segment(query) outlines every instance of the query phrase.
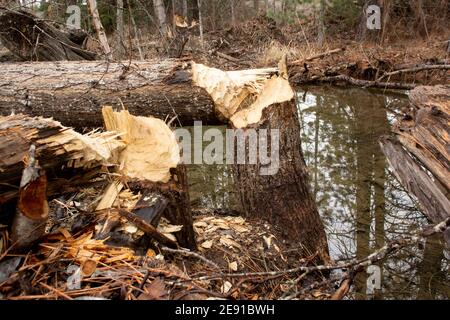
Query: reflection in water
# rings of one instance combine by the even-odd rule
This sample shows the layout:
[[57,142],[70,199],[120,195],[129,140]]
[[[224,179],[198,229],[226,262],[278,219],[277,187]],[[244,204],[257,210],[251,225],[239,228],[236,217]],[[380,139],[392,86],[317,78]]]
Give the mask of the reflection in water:
[[[237,204],[235,195],[232,188],[233,180],[231,167],[225,164],[215,164],[213,165],[188,165],[188,174],[190,186],[189,187],[192,206],[195,208],[205,207],[213,209],[232,210],[237,210]],[[201,139],[201,137],[193,135],[193,128],[190,126],[189,130],[194,138],[192,145],[194,148],[194,144],[203,143],[203,148],[207,147],[211,142]],[[220,129],[225,137],[225,126],[214,127]],[[203,126],[203,132],[213,127],[206,126]],[[224,152],[222,162],[226,163],[226,156]],[[190,154],[194,154],[194,150],[193,148]]]
[[[304,156],[309,168],[314,194],[327,231],[330,250],[333,260],[343,260],[365,257],[384,245],[386,241],[413,233],[428,223],[388,169],[386,160],[378,144],[378,137],[389,132],[389,124],[395,116],[387,110],[398,110],[409,102],[404,94],[383,94],[383,92],[360,89],[347,89],[332,87],[314,87],[298,93],[299,108]],[[439,238],[430,238],[416,247],[408,247],[380,264],[381,290],[367,282],[379,274],[372,269],[370,274],[360,273],[355,280],[353,299],[448,299],[450,294],[448,253],[446,259],[443,245]],[[191,199],[195,207],[206,207],[230,210],[237,209],[233,189],[231,167],[224,165],[190,165],[189,170]]]
[[[332,256],[336,260],[365,257],[382,246],[390,239],[409,234],[427,222],[388,170],[385,158],[378,144],[378,139],[381,135],[389,133],[389,121],[394,119],[387,109],[399,109],[407,103],[407,97],[397,94],[384,94],[380,92],[360,89],[346,89],[331,87],[309,88],[306,92],[299,93],[299,107],[302,130],[302,140],[305,159],[310,169],[317,202],[326,226]],[[381,290],[368,283],[368,273],[360,273],[355,280],[354,297],[358,299],[375,298],[395,298],[404,299],[425,298],[430,299],[450,297],[448,274],[448,259],[445,259],[443,247],[439,240],[429,239],[418,247],[405,249],[395,256],[380,264]]]

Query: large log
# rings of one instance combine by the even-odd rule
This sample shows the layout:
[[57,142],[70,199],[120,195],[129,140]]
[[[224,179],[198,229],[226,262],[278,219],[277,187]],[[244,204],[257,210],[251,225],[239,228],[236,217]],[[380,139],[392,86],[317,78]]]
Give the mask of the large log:
[[[393,128],[394,137],[384,137],[381,141],[382,148],[396,176],[410,194],[417,199],[424,213],[431,222],[438,223],[444,220],[450,216],[450,177],[449,173],[450,165],[450,86],[436,86],[432,87],[419,87],[410,92],[411,112],[396,122]],[[450,245],[450,231],[444,233],[448,244]]]
[[46,62],[5,64],[1,66],[3,75],[0,79],[0,115],[7,115],[13,112],[36,116],[51,117],[65,125],[77,128],[101,127],[103,123],[101,112],[102,106],[108,105],[120,109],[125,106],[133,115],[152,116],[165,120],[177,116],[173,124],[191,125],[195,119],[211,125],[221,123],[214,110],[214,103],[206,91],[191,84],[190,64],[177,60],[169,59],[160,61],[121,63],[93,62]]
[[80,33],[60,29],[43,19],[37,17],[24,9],[14,10],[0,5],[0,36],[1,42],[15,55],[26,61],[47,61],[70,60],[95,60],[96,54],[82,48],[81,44],[84,38],[79,36]]

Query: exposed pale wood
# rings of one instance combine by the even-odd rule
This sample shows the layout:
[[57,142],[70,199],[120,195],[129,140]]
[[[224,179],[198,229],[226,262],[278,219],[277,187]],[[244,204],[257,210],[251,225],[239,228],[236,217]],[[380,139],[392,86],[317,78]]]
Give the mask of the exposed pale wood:
[[226,119],[231,119],[243,102],[255,96],[261,92],[267,80],[270,76],[278,71],[278,68],[254,69],[238,71],[225,71],[215,68],[211,68],[201,64],[197,64],[193,63],[192,70],[192,75],[193,81],[196,85],[205,89],[211,96],[215,104],[216,110]]
[[102,166],[108,166],[117,162],[118,151],[124,147],[123,143],[116,139],[117,135],[110,132],[82,135],[66,127],[55,121],[38,117],[34,118],[23,115],[12,115],[6,117],[0,116],[0,204],[11,199],[10,193],[15,194],[19,185],[21,174],[24,167],[23,161],[31,145],[36,145],[36,158],[42,168],[56,176],[51,178],[58,178],[57,173],[65,171],[78,170],[82,171],[93,170]]
[[173,224],[183,226],[182,230],[175,234],[180,245],[192,249],[196,249],[195,235],[193,230],[188,188],[185,167],[181,164],[180,151],[175,135],[163,121],[155,118],[133,116],[127,111],[114,112],[111,107],[104,107],[103,112],[106,129],[120,133],[120,139],[125,143],[126,147],[121,153],[119,159],[120,169],[118,173],[122,174],[134,190],[145,190],[145,193],[151,193],[169,201],[164,214]]
[[180,150],[175,135],[165,122],[159,119],[147,117],[132,116],[126,109],[119,112],[114,112],[111,107],[104,107],[102,111],[106,130],[119,133],[122,141],[126,144],[126,148],[121,152],[119,162],[121,166],[121,171],[127,178],[132,179],[145,180],[153,182],[161,182],[166,183],[171,179],[170,169],[177,167],[180,162]]
[[120,192],[123,188],[124,184],[119,181],[113,181],[106,189],[102,197],[102,198],[96,208],[95,211],[99,211],[111,208],[112,207]]

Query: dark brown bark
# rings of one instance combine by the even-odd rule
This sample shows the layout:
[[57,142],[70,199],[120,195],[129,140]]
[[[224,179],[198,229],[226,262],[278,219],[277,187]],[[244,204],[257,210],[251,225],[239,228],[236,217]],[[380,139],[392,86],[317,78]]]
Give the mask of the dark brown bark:
[[47,61],[70,60],[95,60],[96,54],[83,49],[79,44],[79,35],[70,36],[69,33],[63,31],[43,20],[24,10],[15,10],[9,9],[0,5],[0,35],[1,42],[14,54],[24,60],[29,61]]
[[165,120],[177,116],[172,125],[190,125],[196,120],[212,125],[221,123],[214,112],[214,104],[206,91],[192,85],[188,67],[182,61],[169,59],[160,61],[136,62],[129,64],[98,62],[51,62],[6,64],[1,66],[3,75],[0,79],[0,114],[22,113],[35,116],[52,117],[67,126],[78,128],[102,127],[103,123],[101,107],[107,105],[120,109],[125,106],[132,114],[143,116],[153,116]]
[[193,222],[190,203],[186,168],[184,165],[180,165],[171,171],[172,177],[168,183],[152,183],[140,181],[135,181],[130,184],[131,188],[137,190],[146,190],[146,192],[150,192],[158,194],[168,200],[168,204],[163,213],[163,216],[167,218],[173,225],[182,225],[183,229],[175,234],[178,244],[182,247],[197,251],[197,247],[195,239],[195,233],[193,229]]
[[[301,147],[299,123],[295,100],[272,105],[264,109],[262,118],[259,123],[248,127],[260,129],[278,129],[280,138],[279,143],[279,171],[273,175],[260,175],[262,165],[259,158],[257,165],[234,165],[234,176],[235,184],[242,209],[246,217],[266,220],[281,232],[285,240],[293,245],[298,251],[299,255],[304,256],[318,255],[318,260],[325,261],[329,260],[326,234],[310,189],[308,174]],[[248,152],[248,140],[246,146]]]

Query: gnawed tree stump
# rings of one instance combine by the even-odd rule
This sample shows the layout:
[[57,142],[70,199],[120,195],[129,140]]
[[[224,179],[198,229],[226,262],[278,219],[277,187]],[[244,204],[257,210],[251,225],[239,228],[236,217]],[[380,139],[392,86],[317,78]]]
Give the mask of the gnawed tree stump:
[[[126,147],[121,153],[119,161],[123,176],[132,189],[159,196],[169,200],[163,215],[173,224],[184,226],[175,235],[180,245],[193,250],[197,249],[196,245],[189,197],[187,177],[185,166],[181,164],[180,151],[175,135],[169,127],[160,119],[133,116],[127,111],[114,112],[111,107],[104,107],[103,112],[106,130],[117,132],[121,135],[120,139],[125,143]],[[150,226],[145,226],[144,232],[148,232]],[[129,212],[127,218],[133,217]]]
[[8,115],[12,112],[36,116],[51,117],[67,126],[78,128],[90,128],[101,127],[103,123],[101,111],[103,106],[108,105],[117,109],[125,107],[133,114],[143,116],[152,116],[165,120],[174,119],[173,124],[191,125],[196,119],[211,125],[222,123],[216,116],[212,99],[205,90],[192,84],[189,63],[177,60],[168,59],[143,62],[133,62],[129,64],[98,62],[44,62],[9,64],[2,65],[2,77],[0,77],[0,115]]
[[37,17],[31,13],[22,9],[15,10],[0,6],[0,36],[0,40],[13,54],[26,61],[48,61],[71,60],[95,60],[96,54],[82,48],[81,44],[84,38],[80,36],[80,32],[65,32],[57,28],[46,21]]
[[[235,157],[244,143],[246,159],[251,155],[250,148],[255,152],[255,141],[251,137],[253,128],[259,137],[258,155],[253,165],[246,160],[245,164],[234,163],[234,181],[239,200],[246,217],[266,220],[280,230],[287,241],[293,245],[300,256],[314,256],[319,261],[329,261],[328,246],[325,232],[315,203],[310,190],[308,174],[301,149],[300,130],[293,90],[287,79],[287,69],[285,59],[280,63],[278,75],[273,75],[272,70],[255,70],[224,72],[220,70],[199,65],[193,67],[194,80],[197,85],[204,87],[212,96],[221,115],[230,120],[230,126],[238,136],[241,132],[244,139],[239,143],[235,143],[233,152]],[[267,156],[276,155],[271,161],[264,161],[260,154]],[[270,137],[263,140],[265,129]]]
[[[384,137],[381,141],[382,148],[396,176],[409,193],[417,199],[423,212],[432,223],[439,223],[450,216],[450,201],[449,197],[450,183],[450,86],[435,86],[433,87],[419,87],[411,91],[410,95],[411,107],[410,113],[397,121],[393,128],[394,137]],[[450,231],[446,231],[444,235],[448,244],[450,245]]]

